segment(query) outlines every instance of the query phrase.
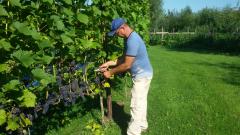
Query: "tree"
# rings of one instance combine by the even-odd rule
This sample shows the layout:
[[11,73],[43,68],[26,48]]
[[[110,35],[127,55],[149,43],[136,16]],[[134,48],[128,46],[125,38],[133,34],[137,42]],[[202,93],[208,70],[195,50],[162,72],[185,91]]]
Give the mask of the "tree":
[[160,26],[160,22],[163,17],[163,13],[162,4],[163,4],[162,0],[150,0],[150,31],[153,31],[158,29],[162,26]]
[[188,6],[183,9],[182,10],[179,15],[178,19],[179,21],[178,20],[179,24],[179,29],[180,29],[184,31],[188,31],[192,28],[193,28],[195,24],[194,19],[194,15],[191,8]]
[[197,13],[197,17],[196,22],[197,22],[196,26],[198,27],[202,27],[200,29],[203,31],[208,32],[212,32],[216,31],[217,21],[217,17],[219,13],[218,10],[214,9],[206,8],[202,10]]

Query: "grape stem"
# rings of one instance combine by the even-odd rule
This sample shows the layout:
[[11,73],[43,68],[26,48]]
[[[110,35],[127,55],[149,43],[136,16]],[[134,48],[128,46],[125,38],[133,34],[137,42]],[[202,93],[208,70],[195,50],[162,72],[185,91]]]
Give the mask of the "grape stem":
[[104,112],[103,99],[103,95],[101,91],[100,95],[100,99],[101,113],[102,121],[101,121],[103,125],[104,123]]
[[[8,23],[6,19],[5,32],[6,36],[8,33]],[[8,0],[7,5],[9,8],[9,2]]]

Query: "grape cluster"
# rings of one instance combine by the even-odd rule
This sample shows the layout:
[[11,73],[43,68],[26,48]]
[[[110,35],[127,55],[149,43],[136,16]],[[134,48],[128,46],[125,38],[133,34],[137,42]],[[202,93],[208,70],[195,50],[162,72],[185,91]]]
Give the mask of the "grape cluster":
[[27,88],[32,87],[36,87],[40,85],[40,82],[36,80],[31,81],[31,77],[28,75],[24,75],[22,81]]
[[[28,118],[32,121],[34,119],[38,118],[39,112],[43,113],[41,114],[46,114],[53,105],[57,105],[62,101],[64,106],[69,106],[75,104],[76,102],[79,98],[83,101],[87,101],[85,97],[86,93],[90,88],[88,82],[79,79],[75,77],[70,79],[72,80],[67,82],[66,82],[63,77],[63,73],[67,72],[73,74],[78,70],[82,70],[82,74],[83,76],[87,74],[88,63],[84,64],[80,64],[75,62],[76,61],[72,61],[69,65],[68,67],[61,67],[61,64],[58,64],[56,70],[56,81],[57,81],[56,85],[59,90],[58,92],[54,92],[48,93],[47,98],[45,99],[39,99],[39,100],[34,108],[34,109],[26,111],[26,110],[14,107],[12,107],[12,111],[11,111],[13,115],[18,116],[22,113],[26,115],[24,116]],[[40,82],[38,80],[34,80],[28,75],[24,75],[21,81],[22,81],[27,88],[31,88],[29,87],[35,88],[39,86],[40,86]],[[102,80],[101,76],[96,76],[98,77],[94,78],[93,82],[97,84],[101,84]],[[53,74],[53,69],[51,65],[44,68],[47,73]],[[48,86],[48,89],[51,89],[52,85]]]
[[46,114],[48,110],[50,105],[52,105],[56,104],[59,100],[59,95],[55,93],[50,93],[52,94],[49,94],[47,99],[44,105],[43,106],[43,112],[41,113]]
[[12,107],[11,110],[12,117],[13,116],[19,116],[21,112],[21,110],[20,109],[16,107]]
[[84,102],[86,100],[84,96],[84,91],[88,88],[84,86],[83,87],[82,82],[80,86],[77,79],[74,80],[68,85],[61,86],[59,90],[60,92],[60,99],[63,100],[65,106],[67,106],[71,104],[75,104],[76,101],[80,96]]
[[104,82],[104,78],[101,74],[101,76],[96,76],[94,80],[95,84],[98,84],[99,85],[103,83]]

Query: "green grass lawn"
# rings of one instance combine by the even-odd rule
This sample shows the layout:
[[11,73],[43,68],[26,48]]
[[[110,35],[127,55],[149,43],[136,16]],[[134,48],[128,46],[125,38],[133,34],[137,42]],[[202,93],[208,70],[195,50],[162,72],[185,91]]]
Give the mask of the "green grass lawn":
[[[218,54],[191,52],[186,52],[166,49],[159,46],[151,46],[149,49],[149,54],[154,70],[154,75],[148,97],[148,114],[149,130],[143,135],[166,135],[170,134],[185,135],[199,134],[224,135],[240,135],[240,56],[229,56]],[[113,90],[113,120],[101,128],[105,135],[117,135],[126,132],[127,122],[129,119],[129,112],[130,96],[123,90]],[[49,131],[48,134],[53,135],[57,134],[66,135],[91,134],[85,127],[88,122],[92,119],[98,122],[100,117],[100,108],[96,108],[81,117],[71,120],[71,123],[61,128]],[[124,107],[120,106],[118,102],[124,103]],[[127,88],[128,93],[131,91]]]

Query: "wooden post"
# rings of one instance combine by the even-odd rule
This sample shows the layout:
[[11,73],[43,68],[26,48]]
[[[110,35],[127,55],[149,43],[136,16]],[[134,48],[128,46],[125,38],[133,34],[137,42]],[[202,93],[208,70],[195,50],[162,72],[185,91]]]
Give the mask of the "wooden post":
[[112,118],[112,101],[111,92],[111,88],[106,88],[107,104],[107,116],[110,121]]
[[100,104],[101,110],[101,114],[102,122],[101,120],[102,124],[102,126],[105,122],[104,117],[104,110],[103,99],[103,95],[101,91],[100,96]]
[[163,25],[162,28],[161,39],[163,42],[164,35],[163,31],[164,32],[163,30]]

